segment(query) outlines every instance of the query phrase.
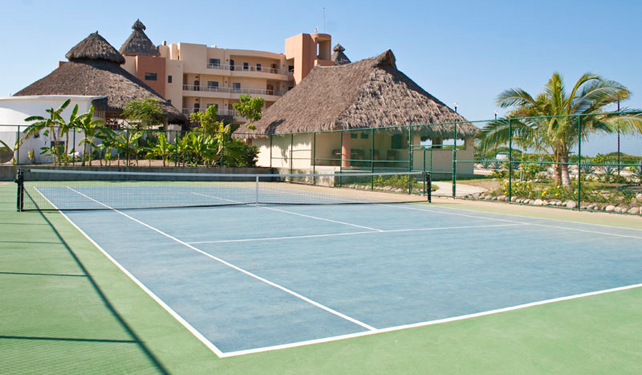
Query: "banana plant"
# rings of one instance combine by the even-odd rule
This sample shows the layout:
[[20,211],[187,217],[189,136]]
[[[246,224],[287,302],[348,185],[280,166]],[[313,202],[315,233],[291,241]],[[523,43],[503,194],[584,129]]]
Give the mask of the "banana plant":
[[71,101],[69,98],[57,109],[51,108],[46,110],[50,117],[36,116],[30,116],[25,119],[26,122],[34,122],[24,130],[25,135],[24,139],[19,140],[19,146],[27,138],[39,135],[42,132],[44,136],[51,136],[52,139],[50,147],[43,147],[41,154],[50,154],[54,159],[55,163],[59,164],[62,159],[61,155],[62,151],[58,146],[58,136],[62,125],[66,123],[60,114],[67,108]]
[[[84,135],[83,139],[79,142],[83,145],[83,156],[82,165],[85,166],[85,155],[88,155],[89,166],[92,166],[92,153],[95,146],[95,139],[101,131],[105,122],[102,120],[94,120],[94,108],[92,105],[87,114],[81,115],[78,121],[78,128]],[[87,152],[89,148],[89,153]]]
[[152,158],[156,158],[160,157],[162,160],[164,168],[168,159],[173,155],[175,150],[175,146],[167,141],[167,139],[164,133],[158,134],[158,143],[153,146],[149,148],[146,157],[147,159]]

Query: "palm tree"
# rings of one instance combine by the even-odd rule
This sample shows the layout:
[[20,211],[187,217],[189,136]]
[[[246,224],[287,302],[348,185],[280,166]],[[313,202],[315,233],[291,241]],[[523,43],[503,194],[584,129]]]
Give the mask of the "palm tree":
[[[497,104],[503,108],[513,108],[504,118],[490,122],[482,130],[478,136],[482,148],[487,149],[506,144],[511,140],[517,145],[548,154],[553,162],[555,182],[566,187],[571,187],[568,164],[570,152],[579,141],[587,139],[591,133],[611,133],[617,130],[624,133],[642,132],[642,117],[638,114],[622,114],[605,112],[606,107],[618,101],[627,99],[630,95],[630,91],[618,82],[606,80],[599,76],[589,73],[584,74],[575,84],[569,94],[566,92],[561,75],[556,71],[545,86],[545,91],[534,97],[521,88],[507,90],[498,95]],[[578,132],[578,118],[581,122],[581,130]]]
[[[85,165],[84,155],[89,155],[88,157],[89,166],[92,166],[92,155],[95,138],[100,134],[105,122],[102,120],[94,120],[94,108],[92,105],[88,112],[80,117],[77,128],[83,132],[84,136],[80,143],[83,143],[83,158],[82,165]],[[89,154],[87,152],[88,147],[89,149]]]

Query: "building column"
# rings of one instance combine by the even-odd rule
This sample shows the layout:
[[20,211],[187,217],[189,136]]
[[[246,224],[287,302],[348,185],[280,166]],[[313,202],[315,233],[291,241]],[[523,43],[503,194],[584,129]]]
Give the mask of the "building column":
[[341,152],[342,154],[342,158],[341,156],[342,161],[341,166],[344,167],[350,167],[351,151],[351,139],[350,132],[344,132],[343,135]]

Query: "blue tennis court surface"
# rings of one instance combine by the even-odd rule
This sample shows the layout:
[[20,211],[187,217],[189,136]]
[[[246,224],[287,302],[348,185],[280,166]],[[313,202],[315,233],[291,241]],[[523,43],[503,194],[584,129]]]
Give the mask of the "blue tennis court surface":
[[[66,216],[220,356],[228,356],[395,329],[399,327],[497,310],[541,301],[629,286],[642,283],[642,230],[636,230],[452,209],[421,204],[282,206],[277,205],[141,210],[67,211]],[[96,204],[106,204],[95,190],[84,196]]]

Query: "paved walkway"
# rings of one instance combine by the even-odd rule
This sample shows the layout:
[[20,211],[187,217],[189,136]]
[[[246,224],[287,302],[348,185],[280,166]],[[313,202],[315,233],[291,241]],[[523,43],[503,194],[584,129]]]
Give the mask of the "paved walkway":
[[[471,194],[485,192],[487,191],[487,189],[475,186],[456,183],[456,197],[462,197]],[[440,188],[432,193],[435,196],[452,196],[452,183],[448,182],[436,181],[438,182],[432,182],[432,184],[437,186]]]

